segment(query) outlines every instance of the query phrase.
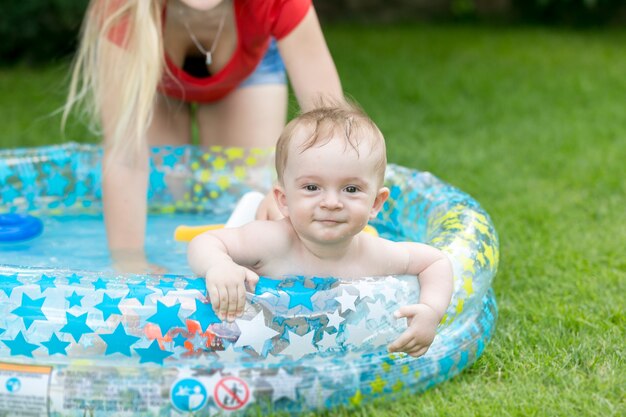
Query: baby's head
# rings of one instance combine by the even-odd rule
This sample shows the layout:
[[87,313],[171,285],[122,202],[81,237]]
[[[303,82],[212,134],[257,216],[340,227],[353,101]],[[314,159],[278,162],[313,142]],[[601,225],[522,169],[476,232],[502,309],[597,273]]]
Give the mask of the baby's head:
[[295,118],[286,125],[276,145],[276,157],[275,161],[278,181],[282,184],[290,153],[295,152],[302,153],[313,147],[321,147],[334,140],[342,140],[346,151],[353,150],[360,156],[363,151],[376,159],[375,169],[379,182],[378,186],[382,186],[386,167],[386,150],[384,137],[374,122],[358,107],[352,103],[346,103],[336,104],[328,105],[322,104],[320,107],[302,114]]
[[372,218],[376,217],[389,195],[389,191],[383,184],[386,165],[385,141],[380,131],[364,112],[352,104],[323,105],[296,118],[287,125],[277,143],[276,162],[278,181],[274,188],[274,196],[281,213],[290,220],[293,229],[302,241],[340,245],[349,244],[354,236],[358,235]]

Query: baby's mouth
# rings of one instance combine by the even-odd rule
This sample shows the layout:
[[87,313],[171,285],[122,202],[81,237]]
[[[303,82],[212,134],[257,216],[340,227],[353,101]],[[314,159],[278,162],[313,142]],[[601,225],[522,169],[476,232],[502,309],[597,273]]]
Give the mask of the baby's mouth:
[[338,224],[343,223],[343,221],[335,219],[319,219],[315,221],[323,224],[333,225],[331,224]]

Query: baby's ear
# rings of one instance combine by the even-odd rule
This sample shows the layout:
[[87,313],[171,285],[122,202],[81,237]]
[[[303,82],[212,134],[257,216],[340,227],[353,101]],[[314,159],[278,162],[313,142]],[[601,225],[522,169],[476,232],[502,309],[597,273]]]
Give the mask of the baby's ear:
[[289,212],[285,194],[284,190],[280,184],[275,184],[272,191],[279,210],[284,217],[289,217]]
[[378,191],[373,205],[370,211],[370,220],[374,219],[378,214],[382,208],[384,203],[388,198],[390,194],[390,190],[386,187],[381,187]]

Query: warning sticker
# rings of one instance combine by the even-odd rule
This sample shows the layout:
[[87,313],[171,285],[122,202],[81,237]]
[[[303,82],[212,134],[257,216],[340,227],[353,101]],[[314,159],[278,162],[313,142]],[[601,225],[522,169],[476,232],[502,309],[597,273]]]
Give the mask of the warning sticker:
[[250,398],[250,391],[249,387],[245,381],[239,378],[232,376],[228,376],[219,380],[215,386],[214,391],[214,400],[217,406],[224,410],[231,411],[242,409],[248,402]]
[[47,403],[48,405],[48,389],[52,367],[42,366],[23,365],[4,363],[0,363],[0,412],[9,412],[11,416],[22,417],[37,417],[48,414]]

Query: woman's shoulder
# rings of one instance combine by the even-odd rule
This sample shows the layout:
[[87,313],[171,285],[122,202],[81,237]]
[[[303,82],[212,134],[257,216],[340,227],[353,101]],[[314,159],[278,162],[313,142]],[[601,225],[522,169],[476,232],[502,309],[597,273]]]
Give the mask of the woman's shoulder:
[[305,16],[312,4],[312,0],[235,0],[237,8],[245,20],[253,21],[259,27],[264,27],[274,37],[279,39],[291,32],[300,22]]

